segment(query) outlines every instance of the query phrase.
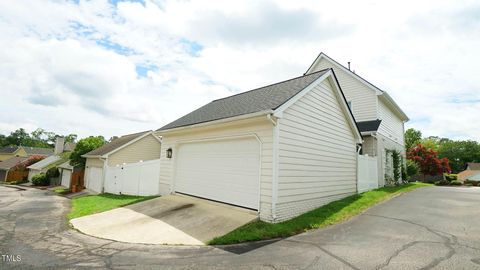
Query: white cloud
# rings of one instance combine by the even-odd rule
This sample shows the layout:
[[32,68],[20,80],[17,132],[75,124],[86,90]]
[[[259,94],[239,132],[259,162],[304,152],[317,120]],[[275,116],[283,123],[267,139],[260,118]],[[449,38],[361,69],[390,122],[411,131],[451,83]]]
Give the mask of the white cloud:
[[321,50],[342,63],[350,61],[356,72],[390,93],[413,121],[406,125],[421,129],[425,135],[447,136],[480,140],[480,128],[475,127],[480,110],[480,78],[478,72],[480,37],[480,6],[473,1],[405,1],[401,2],[369,1],[331,1],[320,4],[310,0],[288,1],[146,1],[142,3],[129,1],[112,4],[108,1],[44,1],[0,2],[0,134],[18,127],[30,129],[40,127],[60,133],[77,133],[81,136],[101,134],[107,137],[147,129],[155,129],[214,99],[303,74]]

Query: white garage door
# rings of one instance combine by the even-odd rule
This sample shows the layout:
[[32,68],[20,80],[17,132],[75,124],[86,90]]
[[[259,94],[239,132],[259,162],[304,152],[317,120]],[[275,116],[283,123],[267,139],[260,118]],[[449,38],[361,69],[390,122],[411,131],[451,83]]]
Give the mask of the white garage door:
[[71,176],[71,172],[72,171],[68,170],[63,169],[62,172],[61,186],[68,187],[69,189],[70,185]]
[[86,186],[87,188],[96,192],[102,192],[102,185],[103,169],[101,168],[94,167],[90,167],[86,169],[86,175],[87,177],[86,182]]
[[210,141],[181,144],[176,155],[175,191],[196,196],[250,208],[258,210],[259,204],[260,164],[260,146],[258,141],[252,137],[239,139]]

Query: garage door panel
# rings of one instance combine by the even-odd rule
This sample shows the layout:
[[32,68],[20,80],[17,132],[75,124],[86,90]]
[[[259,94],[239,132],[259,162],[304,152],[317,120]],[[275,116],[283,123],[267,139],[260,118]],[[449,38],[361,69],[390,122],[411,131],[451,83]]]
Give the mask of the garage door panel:
[[69,170],[63,170],[62,172],[62,176],[61,185],[65,187],[68,187],[69,189],[70,185],[71,175],[71,171]]
[[183,144],[179,146],[177,157],[175,180],[175,190],[184,193],[215,200],[233,204],[255,209],[258,208],[259,193],[260,149],[259,143],[253,138],[243,138],[245,139],[225,140]]

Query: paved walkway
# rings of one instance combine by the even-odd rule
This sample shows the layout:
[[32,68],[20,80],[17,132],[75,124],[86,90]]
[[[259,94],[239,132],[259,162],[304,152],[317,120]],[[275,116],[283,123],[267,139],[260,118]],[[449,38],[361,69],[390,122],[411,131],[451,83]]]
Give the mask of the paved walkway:
[[460,188],[438,187],[424,188],[405,194],[373,208],[363,214],[344,223],[321,230],[317,230],[282,240],[224,247],[194,246],[183,247],[137,244],[128,244],[86,236],[69,228],[64,217],[69,208],[69,200],[46,191],[31,189],[23,191],[1,186],[0,191],[0,254],[5,255],[20,255],[20,261],[6,263],[0,255],[0,269],[15,268],[27,269],[31,268],[120,269],[326,269],[480,269],[480,188]]

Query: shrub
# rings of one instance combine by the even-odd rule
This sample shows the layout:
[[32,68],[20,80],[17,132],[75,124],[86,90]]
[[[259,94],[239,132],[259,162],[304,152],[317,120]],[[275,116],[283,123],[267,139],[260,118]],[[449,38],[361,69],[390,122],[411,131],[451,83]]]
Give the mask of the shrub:
[[451,182],[444,180],[440,180],[442,181],[437,181],[433,184],[440,186],[443,186],[451,184],[449,183]]
[[445,175],[445,179],[448,181],[453,181],[457,180],[457,174],[446,174],[448,173],[444,174]]
[[407,163],[406,169],[406,173],[408,177],[410,177],[418,173],[419,172],[419,168],[417,164],[415,162],[411,160],[407,160],[406,165]]
[[48,169],[46,173],[46,177],[49,179],[59,177],[60,175],[60,174],[57,168],[55,167],[51,167],[53,168]]
[[464,180],[466,181],[463,183],[467,184],[471,184],[473,186],[479,186],[480,184],[480,182],[478,181],[469,180]]
[[45,186],[49,185],[49,179],[46,175],[45,173],[41,173],[32,177],[32,184],[38,186]]
[[457,180],[453,180],[455,181],[451,181],[450,184],[453,185],[458,186],[462,185],[462,182]]

